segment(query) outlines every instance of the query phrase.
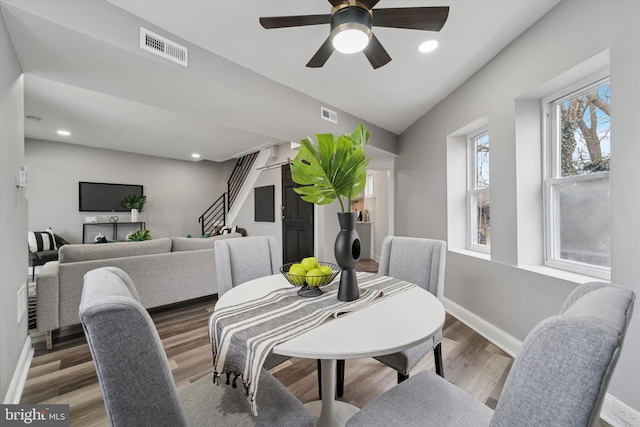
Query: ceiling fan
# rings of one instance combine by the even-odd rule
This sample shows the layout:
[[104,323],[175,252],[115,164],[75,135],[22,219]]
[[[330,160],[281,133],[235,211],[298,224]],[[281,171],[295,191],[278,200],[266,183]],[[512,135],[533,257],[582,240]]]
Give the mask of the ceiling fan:
[[440,31],[447,19],[450,7],[413,7],[380,9],[372,10],[379,0],[328,0],[332,5],[331,14],[269,17],[261,17],[259,21],[265,29],[269,29],[323,24],[330,24],[330,34],[317,52],[305,66],[318,69],[324,65],[335,49],[344,53],[356,53],[362,50],[374,69],[385,66],[392,59],[372,31],[372,26],[433,31]]

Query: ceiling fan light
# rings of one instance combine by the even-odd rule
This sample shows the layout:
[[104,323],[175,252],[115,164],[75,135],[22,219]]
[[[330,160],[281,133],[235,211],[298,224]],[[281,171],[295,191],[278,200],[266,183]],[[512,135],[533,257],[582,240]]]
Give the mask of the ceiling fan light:
[[365,49],[369,42],[371,35],[371,31],[366,27],[360,24],[355,23],[343,24],[344,28],[337,27],[334,33],[332,42],[335,49],[342,53],[351,54],[359,52]]
[[350,54],[360,52],[366,48],[372,36],[372,16],[368,9],[358,6],[348,6],[338,10],[332,15],[331,22],[331,30],[330,35],[333,46],[338,52]]
[[425,53],[430,52],[434,50],[438,47],[438,42],[435,40],[428,40],[419,45],[419,51]]

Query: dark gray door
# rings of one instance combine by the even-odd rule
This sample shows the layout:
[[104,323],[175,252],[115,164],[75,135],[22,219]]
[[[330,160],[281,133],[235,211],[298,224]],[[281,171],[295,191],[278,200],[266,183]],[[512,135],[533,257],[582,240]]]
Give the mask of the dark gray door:
[[309,257],[314,255],[314,209],[313,204],[303,201],[299,195],[292,190],[298,186],[291,178],[290,164],[282,166],[282,199],[283,259],[283,264],[299,261],[305,257]]

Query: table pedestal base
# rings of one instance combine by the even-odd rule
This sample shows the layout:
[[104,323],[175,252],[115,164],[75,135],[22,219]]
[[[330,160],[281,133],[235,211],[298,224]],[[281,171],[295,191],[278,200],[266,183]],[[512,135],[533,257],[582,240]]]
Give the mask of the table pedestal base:
[[344,427],[347,420],[360,410],[356,406],[340,401],[335,401],[336,360],[330,359],[321,359],[322,369],[322,383],[323,397],[321,401],[315,401],[305,404],[306,408],[317,418],[316,426],[339,427]]
[[334,412],[328,417],[321,420],[320,418],[322,406],[322,401],[317,401],[307,402],[305,406],[316,418],[316,426],[322,426],[341,427],[345,426],[347,420],[360,410],[355,406],[345,402],[339,401],[333,401],[333,408]]

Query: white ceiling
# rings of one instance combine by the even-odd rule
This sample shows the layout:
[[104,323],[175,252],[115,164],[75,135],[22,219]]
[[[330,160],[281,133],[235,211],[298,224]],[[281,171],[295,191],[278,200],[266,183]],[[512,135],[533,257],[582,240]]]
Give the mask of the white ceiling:
[[[304,66],[328,36],[328,25],[266,30],[259,25],[258,17],[330,13],[331,6],[327,0],[282,0],[278,1],[216,0],[121,0],[76,2],[72,0],[0,0],[2,11],[25,75],[25,114],[41,117],[42,121],[25,121],[25,136],[187,160],[197,150],[205,159],[221,161],[260,146],[294,140],[318,132],[347,132],[318,120],[320,103],[339,111],[339,123],[344,127],[363,119],[372,128],[372,144],[393,151],[386,142],[394,138],[471,76],[560,0],[409,0],[381,0],[375,8],[450,5],[449,19],[440,33],[374,27],[374,32],[394,60],[374,71],[363,54],[345,55],[335,52],[321,69],[312,69]],[[159,58],[152,58],[136,46],[139,25],[190,47],[188,69]],[[429,54],[418,53],[417,46],[428,38],[438,40],[439,48]],[[63,127],[73,134],[69,137],[59,137],[54,131]]]

